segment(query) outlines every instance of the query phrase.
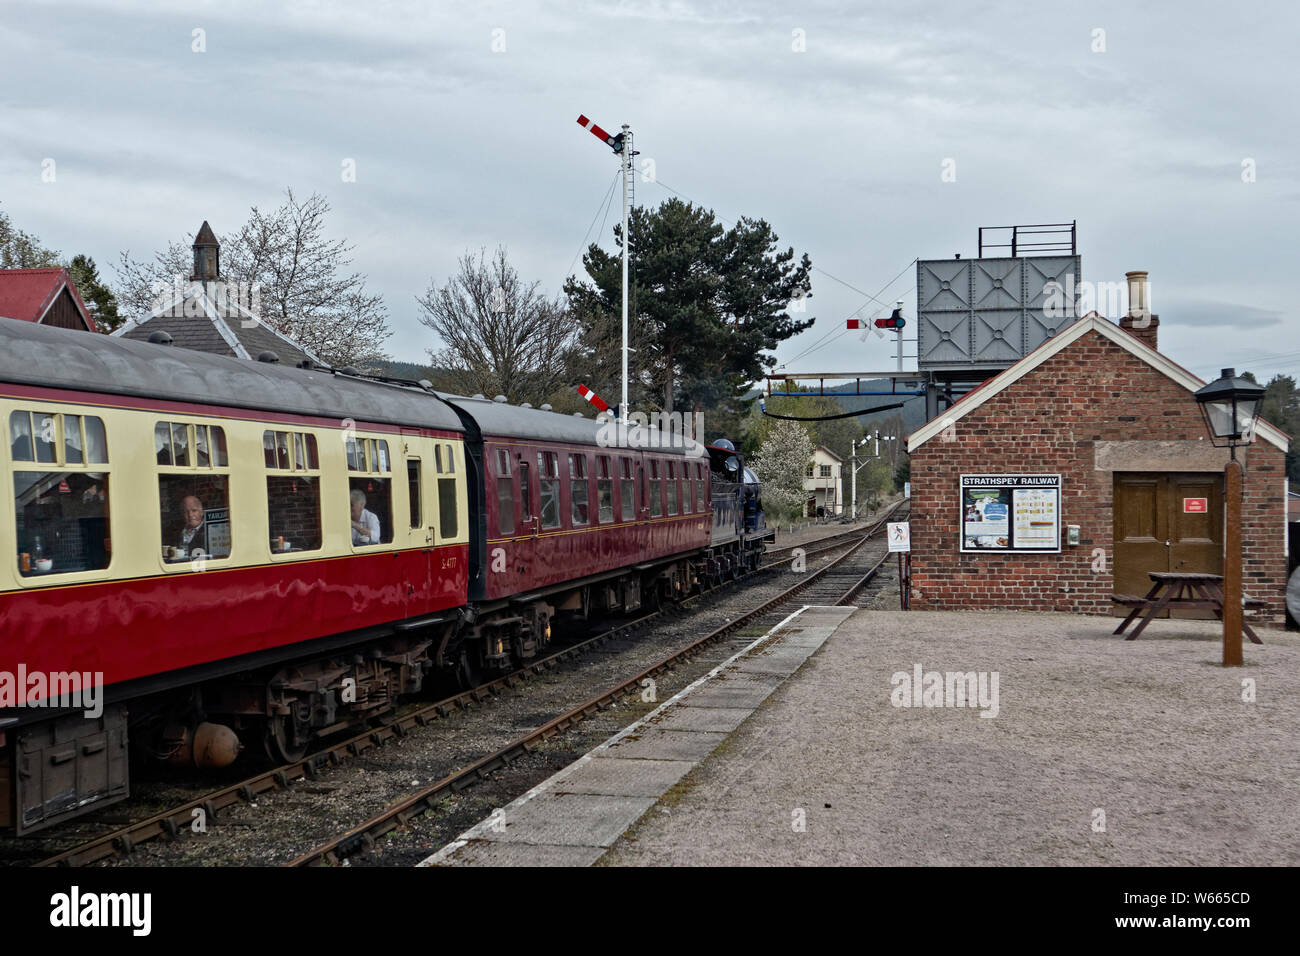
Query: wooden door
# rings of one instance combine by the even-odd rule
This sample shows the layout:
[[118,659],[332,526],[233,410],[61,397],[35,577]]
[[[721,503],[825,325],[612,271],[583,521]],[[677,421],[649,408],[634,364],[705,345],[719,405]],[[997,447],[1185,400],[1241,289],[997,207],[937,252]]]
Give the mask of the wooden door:
[[[1223,574],[1223,513],[1222,476],[1214,473],[1115,473],[1114,477],[1113,587],[1116,593],[1145,595],[1151,587],[1150,572],[1169,571]],[[1213,618],[1209,611],[1179,611],[1178,617]],[[1124,616],[1128,609],[1116,608],[1115,613]]]

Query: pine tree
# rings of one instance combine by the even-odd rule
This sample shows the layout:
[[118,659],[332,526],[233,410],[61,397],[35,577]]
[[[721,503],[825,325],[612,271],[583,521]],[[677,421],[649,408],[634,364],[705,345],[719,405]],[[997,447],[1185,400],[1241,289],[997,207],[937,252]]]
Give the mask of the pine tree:
[[95,324],[96,330],[102,333],[110,333],[122,324],[123,319],[119,316],[116,299],[111,290],[101,281],[93,258],[80,254],[73,257],[66,265],[69,275],[72,279]]
[[[796,261],[793,247],[780,252],[777,237],[767,222],[743,217],[728,231],[711,212],[674,198],[653,210],[633,209],[629,223],[629,248],[632,265],[630,345],[638,350],[631,358],[629,391],[667,410],[699,410],[736,405],[746,387],[776,363],[771,353],[780,343],[813,324],[791,316],[791,302],[807,299],[811,261],[806,254]],[[606,252],[593,243],[584,258],[588,282],[571,278],[564,287],[584,335],[586,383],[604,395],[621,392],[621,282],[620,251]],[[614,229],[619,250],[623,239],[620,226]]]

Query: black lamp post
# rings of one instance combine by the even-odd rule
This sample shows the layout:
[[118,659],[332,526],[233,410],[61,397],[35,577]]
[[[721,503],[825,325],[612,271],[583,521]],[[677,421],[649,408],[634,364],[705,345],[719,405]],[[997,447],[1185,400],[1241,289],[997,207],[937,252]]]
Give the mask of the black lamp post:
[[1242,471],[1235,454],[1236,447],[1253,442],[1256,421],[1265,390],[1258,384],[1236,376],[1234,368],[1223,369],[1219,379],[1204,386],[1195,393],[1214,446],[1230,448],[1230,460],[1225,467],[1225,501],[1226,513],[1223,606],[1224,641],[1224,666],[1242,666],[1242,553],[1241,530]]

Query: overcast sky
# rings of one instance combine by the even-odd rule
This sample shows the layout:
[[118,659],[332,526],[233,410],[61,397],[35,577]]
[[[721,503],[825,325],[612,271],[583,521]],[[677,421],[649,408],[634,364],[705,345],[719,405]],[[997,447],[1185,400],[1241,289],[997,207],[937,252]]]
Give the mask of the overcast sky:
[[[675,3],[130,2],[28,3],[0,0],[0,203],[17,224],[66,254],[89,253],[109,279],[120,249],[141,257],[209,221],[219,234],[242,224],[251,205],[275,206],[285,187],[323,193],[333,205],[332,228],[356,244],[355,262],[391,310],[393,357],[422,362],[432,341],[414,302],[432,279],[442,283],[463,251],[505,243],[522,275],[558,292],[617,172],[616,158],[574,122],[583,112],[611,131],[628,122],[660,183],[637,182],[637,202],[656,205],[676,191],[730,220],[760,216],[818,268],[808,311],[818,323],[777,352],[787,362],[851,316],[881,314],[867,299],[903,272],[879,297],[915,308],[915,258],[974,257],[978,226],[1077,220],[1084,280],[1121,281],[1126,270],[1148,269],[1162,352],[1206,378],[1224,365],[1300,375],[1300,318],[1287,290],[1295,281],[1300,148],[1294,45],[1300,14],[1288,3]],[[892,341],[845,335],[791,363],[790,371],[892,369]],[[599,240],[611,249],[617,195]],[[56,181],[42,182],[42,161],[55,159]],[[346,159],[355,160],[356,182],[341,181]],[[194,52],[196,28],[207,51]]]

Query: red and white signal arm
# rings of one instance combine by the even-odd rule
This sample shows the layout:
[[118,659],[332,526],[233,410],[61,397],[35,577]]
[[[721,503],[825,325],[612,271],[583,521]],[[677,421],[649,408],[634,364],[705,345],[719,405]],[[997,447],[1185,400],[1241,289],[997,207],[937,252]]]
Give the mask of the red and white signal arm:
[[609,407],[607,403],[602,399],[593,391],[584,385],[580,384],[577,387],[577,391],[582,398],[596,407],[598,411],[607,411]]
[[888,549],[890,553],[897,552],[910,552],[910,522],[888,522],[887,530]]
[[1208,513],[1208,498],[1183,498],[1183,509],[1184,513]]

